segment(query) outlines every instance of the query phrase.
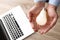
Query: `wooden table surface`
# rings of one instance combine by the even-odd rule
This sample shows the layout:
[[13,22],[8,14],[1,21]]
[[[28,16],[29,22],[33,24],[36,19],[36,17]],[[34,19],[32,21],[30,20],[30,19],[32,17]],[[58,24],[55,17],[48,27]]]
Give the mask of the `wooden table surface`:
[[[14,7],[18,5],[20,5],[23,9],[25,13],[27,13],[29,9],[33,6],[34,2],[33,4],[33,0],[0,0],[0,15],[4,14],[5,12]],[[38,32],[33,34],[33,35],[30,36],[23,40],[60,40],[60,7],[58,7],[57,13],[58,11],[59,18],[55,26],[56,27],[54,27],[47,33],[43,35],[39,34]]]

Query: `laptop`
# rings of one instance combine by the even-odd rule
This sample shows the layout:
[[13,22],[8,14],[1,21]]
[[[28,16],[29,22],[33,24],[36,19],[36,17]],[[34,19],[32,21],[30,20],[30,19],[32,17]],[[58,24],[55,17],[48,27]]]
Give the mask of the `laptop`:
[[2,15],[0,15],[0,24],[1,26],[0,27],[3,31],[7,39],[8,40],[22,40],[30,35],[34,33],[34,30],[33,30],[29,21],[26,15],[23,11],[21,7],[20,6],[16,6],[18,7],[15,7],[10,10]]

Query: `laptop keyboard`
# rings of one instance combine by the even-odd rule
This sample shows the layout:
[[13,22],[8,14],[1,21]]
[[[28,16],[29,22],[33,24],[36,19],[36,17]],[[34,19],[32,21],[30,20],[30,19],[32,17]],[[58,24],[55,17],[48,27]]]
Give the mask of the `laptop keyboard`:
[[17,22],[14,17],[12,13],[10,14],[9,14],[3,17],[3,19],[9,32],[13,40],[14,39],[15,40],[20,37],[24,35]]

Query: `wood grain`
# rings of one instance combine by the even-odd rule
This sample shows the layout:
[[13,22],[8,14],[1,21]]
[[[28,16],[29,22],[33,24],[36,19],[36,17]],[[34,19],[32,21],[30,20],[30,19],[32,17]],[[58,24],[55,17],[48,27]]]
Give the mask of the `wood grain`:
[[[30,36],[23,40],[60,40],[60,7],[59,5],[57,12],[58,12],[59,18],[55,26],[56,27],[54,27],[47,33],[43,35],[39,34],[38,32]],[[0,0],[0,15],[4,14],[5,12],[18,5],[22,6],[23,9],[26,14],[27,14],[28,10],[32,7],[34,3],[33,4],[33,0]]]

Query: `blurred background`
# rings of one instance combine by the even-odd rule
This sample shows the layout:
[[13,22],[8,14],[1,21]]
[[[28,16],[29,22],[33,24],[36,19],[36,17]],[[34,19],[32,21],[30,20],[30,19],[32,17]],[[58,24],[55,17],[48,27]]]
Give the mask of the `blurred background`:
[[[33,34],[30,36],[24,39],[25,40],[60,40],[60,7],[59,5],[57,12],[58,12],[58,16],[59,16],[58,20],[55,26],[47,33],[43,35],[42,35],[39,33],[38,32]],[[0,0],[0,15],[5,13],[5,12],[18,5],[20,5],[26,14],[27,14],[28,10],[34,5],[33,0]],[[47,4],[46,3],[46,5],[47,5]]]

